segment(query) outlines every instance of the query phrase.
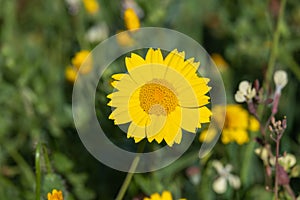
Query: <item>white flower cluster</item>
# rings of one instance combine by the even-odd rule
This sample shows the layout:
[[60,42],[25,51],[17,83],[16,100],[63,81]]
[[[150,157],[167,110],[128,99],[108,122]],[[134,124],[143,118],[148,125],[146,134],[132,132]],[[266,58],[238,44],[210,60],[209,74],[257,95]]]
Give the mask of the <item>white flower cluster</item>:
[[235,95],[235,99],[237,102],[242,103],[250,100],[254,98],[256,94],[256,92],[255,88],[252,88],[252,86],[250,82],[246,81],[242,81],[239,85],[239,89],[236,93]]
[[219,177],[214,181],[213,185],[213,189],[216,193],[221,194],[225,193],[227,189],[227,183],[228,181],[229,185],[235,189],[239,189],[241,185],[241,182],[239,177],[235,175],[231,174],[232,169],[233,169],[232,165],[228,164],[224,167],[222,163],[220,161],[216,160],[215,160],[213,161],[212,162],[212,166],[215,168],[219,175]]

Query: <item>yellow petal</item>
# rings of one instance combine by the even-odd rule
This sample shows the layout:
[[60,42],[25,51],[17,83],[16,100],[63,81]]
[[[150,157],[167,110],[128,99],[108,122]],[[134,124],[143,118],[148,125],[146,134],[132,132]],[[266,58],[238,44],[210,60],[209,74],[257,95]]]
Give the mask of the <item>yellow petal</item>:
[[196,132],[196,129],[199,122],[199,113],[198,109],[194,109],[182,108],[182,119],[181,128],[182,128],[187,131],[194,133]]
[[130,72],[130,70],[134,70],[133,69],[142,65],[146,64],[145,60],[140,56],[134,53],[133,54],[132,52],[131,57],[126,57],[125,60],[126,67],[128,72]]
[[170,192],[168,191],[163,191],[161,198],[163,200],[172,200],[172,196]]
[[182,137],[182,133],[181,129],[179,129],[177,134],[175,138],[175,143],[180,144]]
[[113,73],[112,78],[119,81],[120,80],[126,75],[122,73],[120,74],[114,74]]
[[145,126],[149,124],[151,121],[151,120],[147,113],[140,107],[139,94],[139,89],[132,94],[129,100],[129,114],[131,118],[134,123],[141,126]]
[[151,120],[150,124],[146,127],[146,133],[147,137],[152,137],[156,138],[155,137],[163,128],[166,122],[166,119],[167,117],[163,115],[159,115],[151,114],[150,116]]
[[183,65],[184,67],[184,60],[185,52],[178,52],[176,48],[175,50],[174,50],[168,54],[164,61],[165,64],[170,67],[174,69],[175,69],[180,72],[182,68]]
[[140,126],[136,125],[133,121],[129,126],[127,135],[128,139],[130,137],[138,138],[140,139],[145,138],[146,134],[145,133],[145,127]]
[[199,129],[201,126],[200,122],[201,123],[206,123],[210,122],[210,118],[212,114],[212,113],[207,107],[203,106],[204,107],[200,107],[198,110],[199,116],[199,123],[200,125]]
[[145,59],[147,63],[156,64],[162,64],[164,63],[162,54],[160,49],[155,50],[151,48],[150,48],[147,53],[146,58],[147,59]]
[[113,87],[119,90],[124,91],[132,91],[139,86],[131,79],[131,78],[128,74],[124,74],[124,75],[120,81],[114,81],[111,83]]
[[165,131],[165,134],[164,139],[169,146],[172,146],[174,142],[177,135],[179,131],[181,131],[180,125],[181,123],[181,110],[178,106],[175,110],[168,115],[167,121],[163,130],[161,131]]
[[135,84],[142,85],[148,82],[153,79],[153,75],[155,72],[153,70],[153,65],[155,64],[144,64],[135,68],[130,71],[129,70],[129,74],[133,81],[137,83]]
[[129,115],[128,109],[125,107],[119,107],[117,108],[110,114],[109,119],[114,119],[114,124],[122,124],[127,123],[131,121],[132,121],[130,116]]

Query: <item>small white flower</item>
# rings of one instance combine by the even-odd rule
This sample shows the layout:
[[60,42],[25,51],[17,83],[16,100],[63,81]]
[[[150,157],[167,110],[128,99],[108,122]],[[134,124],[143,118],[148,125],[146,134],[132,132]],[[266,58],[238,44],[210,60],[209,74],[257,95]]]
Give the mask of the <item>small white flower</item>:
[[85,36],[85,37],[89,42],[94,43],[99,42],[107,38],[109,33],[108,28],[105,22],[100,24],[96,25],[90,28],[87,32]]
[[219,176],[214,182],[213,185],[213,189],[216,193],[221,194],[226,192],[227,188],[227,183],[228,181],[229,185],[235,189],[239,189],[241,185],[240,178],[237,176],[230,173],[232,170],[232,165],[228,164],[224,167],[220,161],[214,160],[213,162],[212,160],[212,165],[216,170],[218,172]]
[[276,90],[280,90],[284,88],[286,85],[288,81],[288,77],[286,71],[282,70],[277,70],[274,74],[274,76],[273,76],[276,87]]
[[253,89],[250,83],[251,82],[246,81],[242,81],[239,85],[239,89],[236,93],[235,96],[235,100],[240,103],[250,100],[255,97],[256,93],[256,91],[254,87]]
[[264,164],[267,165],[268,163],[268,159],[269,155],[268,157],[268,152],[266,148],[264,147],[260,147],[255,149],[255,153],[262,159]]
[[[281,166],[286,170],[284,171],[289,171],[296,163],[296,158],[293,154],[287,153],[286,155],[278,158],[278,161]],[[270,164],[274,166],[275,166],[275,164],[276,158],[274,157],[270,159]]]
[[77,14],[79,10],[80,4],[81,3],[80,0],[65,0],[66,4],[67,4],[69,13],[73,15],[76,15]]

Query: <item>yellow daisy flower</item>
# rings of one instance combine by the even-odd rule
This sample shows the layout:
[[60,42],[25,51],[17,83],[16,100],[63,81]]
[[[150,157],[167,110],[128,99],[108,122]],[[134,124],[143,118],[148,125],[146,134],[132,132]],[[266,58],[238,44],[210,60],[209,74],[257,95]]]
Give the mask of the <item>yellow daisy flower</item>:
[[93,14],[97,13],[99,9],[99,5],[97,1],[95,0],[82,0],[85,8],[86,10],[89,14]]
[[142,200],[171,200],[173,199],[171,193],[168,191],[163,191],[162,195],[160,195],[157,193],[152,194],[150,197],[151,198],[146,197]]
[[62,191],[54,189],[53,188],[52,193],[48,193],[47,198],[49,200],[63,200],[63,196]]
[[129,8],[127,9],[126,9],[124,13],[124,17],[125,25],[128,30],[132,30],[140,28],[140,22],[139,18],[135,12],[134,9],[130,8]]
[[116,74],[111,77],[116,80],[111,83],[118,91],[117,91],[106,96],[112,100],[107,104],[115,108],[109,117],[116,125],[130,123],[127,134],[128,138],[133,137],[136,143],[146,137],[150,143],[155,139],[159,144],[164,140],[170,147],[175,143],[180,143],[182,136],[182,129],[190,132],[195,133],[197,128],[201,128],[201,123],[205,123],[210,122],[211,111],[206,106],[209,102],[209,97],[206,95],[210,89],[207,84],[209,79],[200,77],[196,74],[200,63],[195,63],[193,58],[184,60],[185,52],[179,52],[175,49],[164,58],[160,49],[154,50],[150,48],[147,53],[145,59],[136,54],[132,53],[130,57],[126,57],[125,62],[129,74]]

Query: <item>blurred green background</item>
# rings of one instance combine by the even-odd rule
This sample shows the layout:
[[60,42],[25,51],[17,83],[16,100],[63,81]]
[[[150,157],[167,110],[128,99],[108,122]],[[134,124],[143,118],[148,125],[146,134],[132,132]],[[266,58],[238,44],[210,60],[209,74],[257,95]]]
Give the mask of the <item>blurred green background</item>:
[[[28,0],[0,0],[0,174],[0,199],[29,200],[35,199],[36,177],[36,168],[35,161],[37,144],[43,143],[45,148],[40,148],[40,159],[42,175],[41,188],[42,200],[54,188],[62,190],[66,200],[114,199],[124,179],[126,174],[107,167],[99,162],[88,153],[81,142],[74,127],[71,106],[72,82],[66,80],[65,71],[75,54],[81,50],[91,50],[104,39],[126,29],[123,17],[124,5],[135,5],[141,22],[141,27],[154,26],[169,28],[179,31],[195,39],[211,54],[218,53],[226,63],[227,67],[219,69],[223,76],[229,103],[234,103],[233,98],[239,82],[245,79],[252,81],[256,79],[263,80],[266,72],[280,5],[280,0],[251,0],[247,1],[227,0],[213,0],[209,1],[195,0],[162,0],[110,1],[106,0],[98,1],[99,9],[91,15],[80,0],[54,0],[50,1]],[[251,136],[251,140],[247,145],[240,146],[234,143],[226,145],[219,142],[208,159],[199,161],[197,154],[201,144],[196,140],[184,156],[167,168],[151,173],[135,175],[126,194],[125,199],[139,199],[152,193],[170,190],[175,198],[184,197],[190,199],[272,199],[272,195],[264,189],[264,167],[260,159],[254,154],[253,149],[256,144]],[[286,116],[288,120],[288,128],[282,141],[281,154],[285,151],[292,153],[296,156],[298,165],[300,164],[300,132],[299,123],[300,105],[298,101],[300,94],[299,84],[300,74],[300,2],[296,0],[288,0],[280,30],[281,35],[275,68],[287,70],[290,81],[283,92],[279,108],[278,117]],[[222,195],[215,194],[211,186],[217,175],[211,164],[211,159],[220,159],[233,165],[235,174],[241,176],[242,186],[238,191],[230,188]],[[185,170],[194,165],[200,170],[200,183],[193,183]],[[297,196],[300,195],[300,179],[299,175],[291,179],[291,185]],[[87,33],[94,27],[99,27],[95,39]],[[249,168],[241,170],[247,154]],[[106,80],[108,88],[112,89],[108,84],[110,80]],[[130,141],[129,145],[136,145]],[[125,142],[127,137],[122,136]],[[49,163],[46,155],[49,155]]]

